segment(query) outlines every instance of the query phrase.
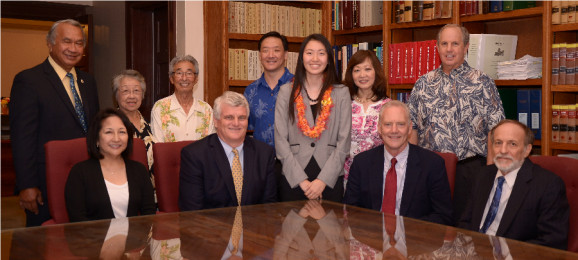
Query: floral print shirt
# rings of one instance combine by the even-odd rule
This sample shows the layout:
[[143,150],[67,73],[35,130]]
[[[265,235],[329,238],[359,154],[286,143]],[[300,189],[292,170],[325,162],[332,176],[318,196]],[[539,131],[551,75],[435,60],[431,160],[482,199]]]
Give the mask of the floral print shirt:
[[452,70],[449,75],[445,74],[440,67],[420,77],[413,87],[408,104],[414,129],[418,130],[418,144],[422,147],[434,151],[455,153],[460,160],[478,155],[487,156],[487,136],[490,130],[499,122],[505,118],[504,112],[501,100],[494,81],[482,71],[472,68],[465,62],[457,68]]
[[144,141],[147,153],[148,167],[150,172],[151,170],[152,172],[153,161],[154,163],[153,156],[153,152],[152,145],[156,142],[156,138],[153,136],[152,131],[150,126],[146,121],[140,112],[141,111],[137,111],[140,117],[140,126],[137,126],[139,127],[133,125],[135,131],[134,133],[134,137],[142,139]]
[[345,180],[347,180],[350,168],[354,158],[358,154],[383,144],[383,142],[378,132],[378,125],[379,111],[384,104],[390,101],[390,98],[385,98],[369,106],[365,112],[362,104],[354,100],[352,102],[352,117],[351,140],[351,146],[349,154],[345,162]]
[[169,96],[157,101],[153,107],[151,114],[151,121],[152,133],[158,142],[175,142],[189,140],[199,140],[215,132],[213,121],[213,112],[211,106],[207,103],[198,99],[194,99],[193,103],[187,115],[179,103],[174,93],[173,95]]

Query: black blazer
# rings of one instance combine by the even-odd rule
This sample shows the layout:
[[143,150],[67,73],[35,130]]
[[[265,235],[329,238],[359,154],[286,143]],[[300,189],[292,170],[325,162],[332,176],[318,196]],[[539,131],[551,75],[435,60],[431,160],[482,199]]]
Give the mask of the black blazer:
[[[16,174],[16,192],[29,188],[37,187],[44,191],[46,186],[45,171],[45,158],[44,143],[53,140],[64,140],[85,137],[85,133],[77,116],[72,103],[61,81],[47,59],[42,63],[30,69],[25,70],[16,75],[11,91],[10,112],[10,128],[14,162]],[[99,109],[99,103],[96,82],[92,76],[77,69],[77,79],[76,86],[81,94],[85,114],[89,124]],[[44,203],[48,202],[44,198]]]
[[[179,190],[179,206],[182,211],[237,206],[238,204],[230,165],[217,134],[212,134],[183,148],[181,152],[181,160]],[[244,153],[242,198],[241,205],[247,205],[273,202],[277,202],[277,181],[274,173],[275,157],[275,150],[267,144],[247,136],[245,139],[243,149]]]
[[[95,159],[90,159],[76,164],[71,170],[65,186],[65,200],[70,222],[115,218],[107,188],[102,173],[99,160]],[[154,199],[154,192],[147,168],[139,162],[129,160],[125,160],[125,164],[128,184],[129,188],[129,201],[127,213],[127,217],[143,215],[155,214],[156,210]]]
[[[404,187],[400,208],[400,216],[410,217],[447,225],[452,225],[452,210],[451,193],[443,159],[435,153],[408,143],[409,150]],[[359,154],[355,157],[351,167],[343,203],[380,211],[383,197],[384,165],[384,146],[381,145]]]
[[[534,164],[527,157],[518,173],[518,175],[497,231],[497,236],[543,245],[565,250],[567,245],[569,218],[569,206],[566,195],[565,185],[562,179],[556,175]],[[490,165],[483,168],[473,187],[467,207],[458,224],[460,228],[478,231],[481,223],[486,204],[491,192],[498,169],[495,165]]]

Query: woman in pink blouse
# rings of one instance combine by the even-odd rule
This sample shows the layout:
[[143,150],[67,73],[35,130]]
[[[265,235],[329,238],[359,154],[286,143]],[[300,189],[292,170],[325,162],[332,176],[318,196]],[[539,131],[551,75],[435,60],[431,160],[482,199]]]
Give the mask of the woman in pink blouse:
[[344,182],[346,185],[350,167],[355,156],[362,152],[383,144],[377,127],[379,112],[383,104],[391,100],[386,96],[386,81],[381,64],[373,51],[361,50],[355,53],[349,60],[344,82],[349,88],[352,100],[352,117],[351,140],[351,149],[344,166],[345,172]]

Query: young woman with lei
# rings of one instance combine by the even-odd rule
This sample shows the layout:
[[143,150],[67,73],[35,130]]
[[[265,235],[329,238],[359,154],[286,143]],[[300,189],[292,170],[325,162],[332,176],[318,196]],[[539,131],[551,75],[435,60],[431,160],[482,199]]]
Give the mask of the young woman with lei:
[[277,158],[282,162],[282,176],[278,176],[279,180],[279,197],[281,201],[312,199],[326,199],[341,202],[343,195],[343,165],[348,154],[351,142],[350,132],[351,128],[351,100],[348,88],[340,84],[335,68],[331,45],[325,37],[319,34],[312,34],[305,39],[301,46],[298,59],[294,81],[282,86],[279,92],[275,109],[275,143]]

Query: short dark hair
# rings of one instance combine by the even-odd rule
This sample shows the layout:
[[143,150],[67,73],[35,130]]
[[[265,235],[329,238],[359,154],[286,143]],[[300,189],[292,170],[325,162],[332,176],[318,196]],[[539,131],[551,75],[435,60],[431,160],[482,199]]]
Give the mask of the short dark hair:
[[283,44],[284,51],[288,51],[288,43],[287,38],[276,31],[272,31],[263,35],[260,39],[258,43],[258,49],[260,52],[262,42],[267,38],[272,37],[280,39],[282,42],[282,46]]
[[120,118],[124,125],[127,130],[128,138],[127,144],[127,148],[121,153],[122,157],[126,160],[132,152],[133,142],[133,136],[134,132],[132,124],[123,112],[112,108],[108,108],[98,112],[95,117],[91,122],[87,135],[86,139],[88,152],[90,157],[94,159],[101,159],[105,157],[100,153],[98,145],[99,135],[102,128],[102,122],[107,118],[115,116]]
[[375,80],[373,85],[371,88],[375,96],[375,101],[387,98],[386,89],[386,81],[384,73],[380,62],[376,55],[373,51],[369,50],[359,50],[353,55],[351,57],[348,63],[348,66],[345,75],[344,83],[349,89],[352,100],[357,93],[359,88],[355,85],[352,74],[354,67],[364,62],[369,59],[375,72]]
[[492,128],[490,132],[490,141],[493,142],[494,140],[494,135],[495,131],[498,127],[507,123],[510,123],[518,126],[524,130],[524,135],[525,133],[524,140],[524,146],[526,146],[529,144],[533,144],[534,138],[534,134],[532,130],[529,127],[522,123],[516,120],[507,119],[503,119],[505,120],[500,121],[497,125]]

